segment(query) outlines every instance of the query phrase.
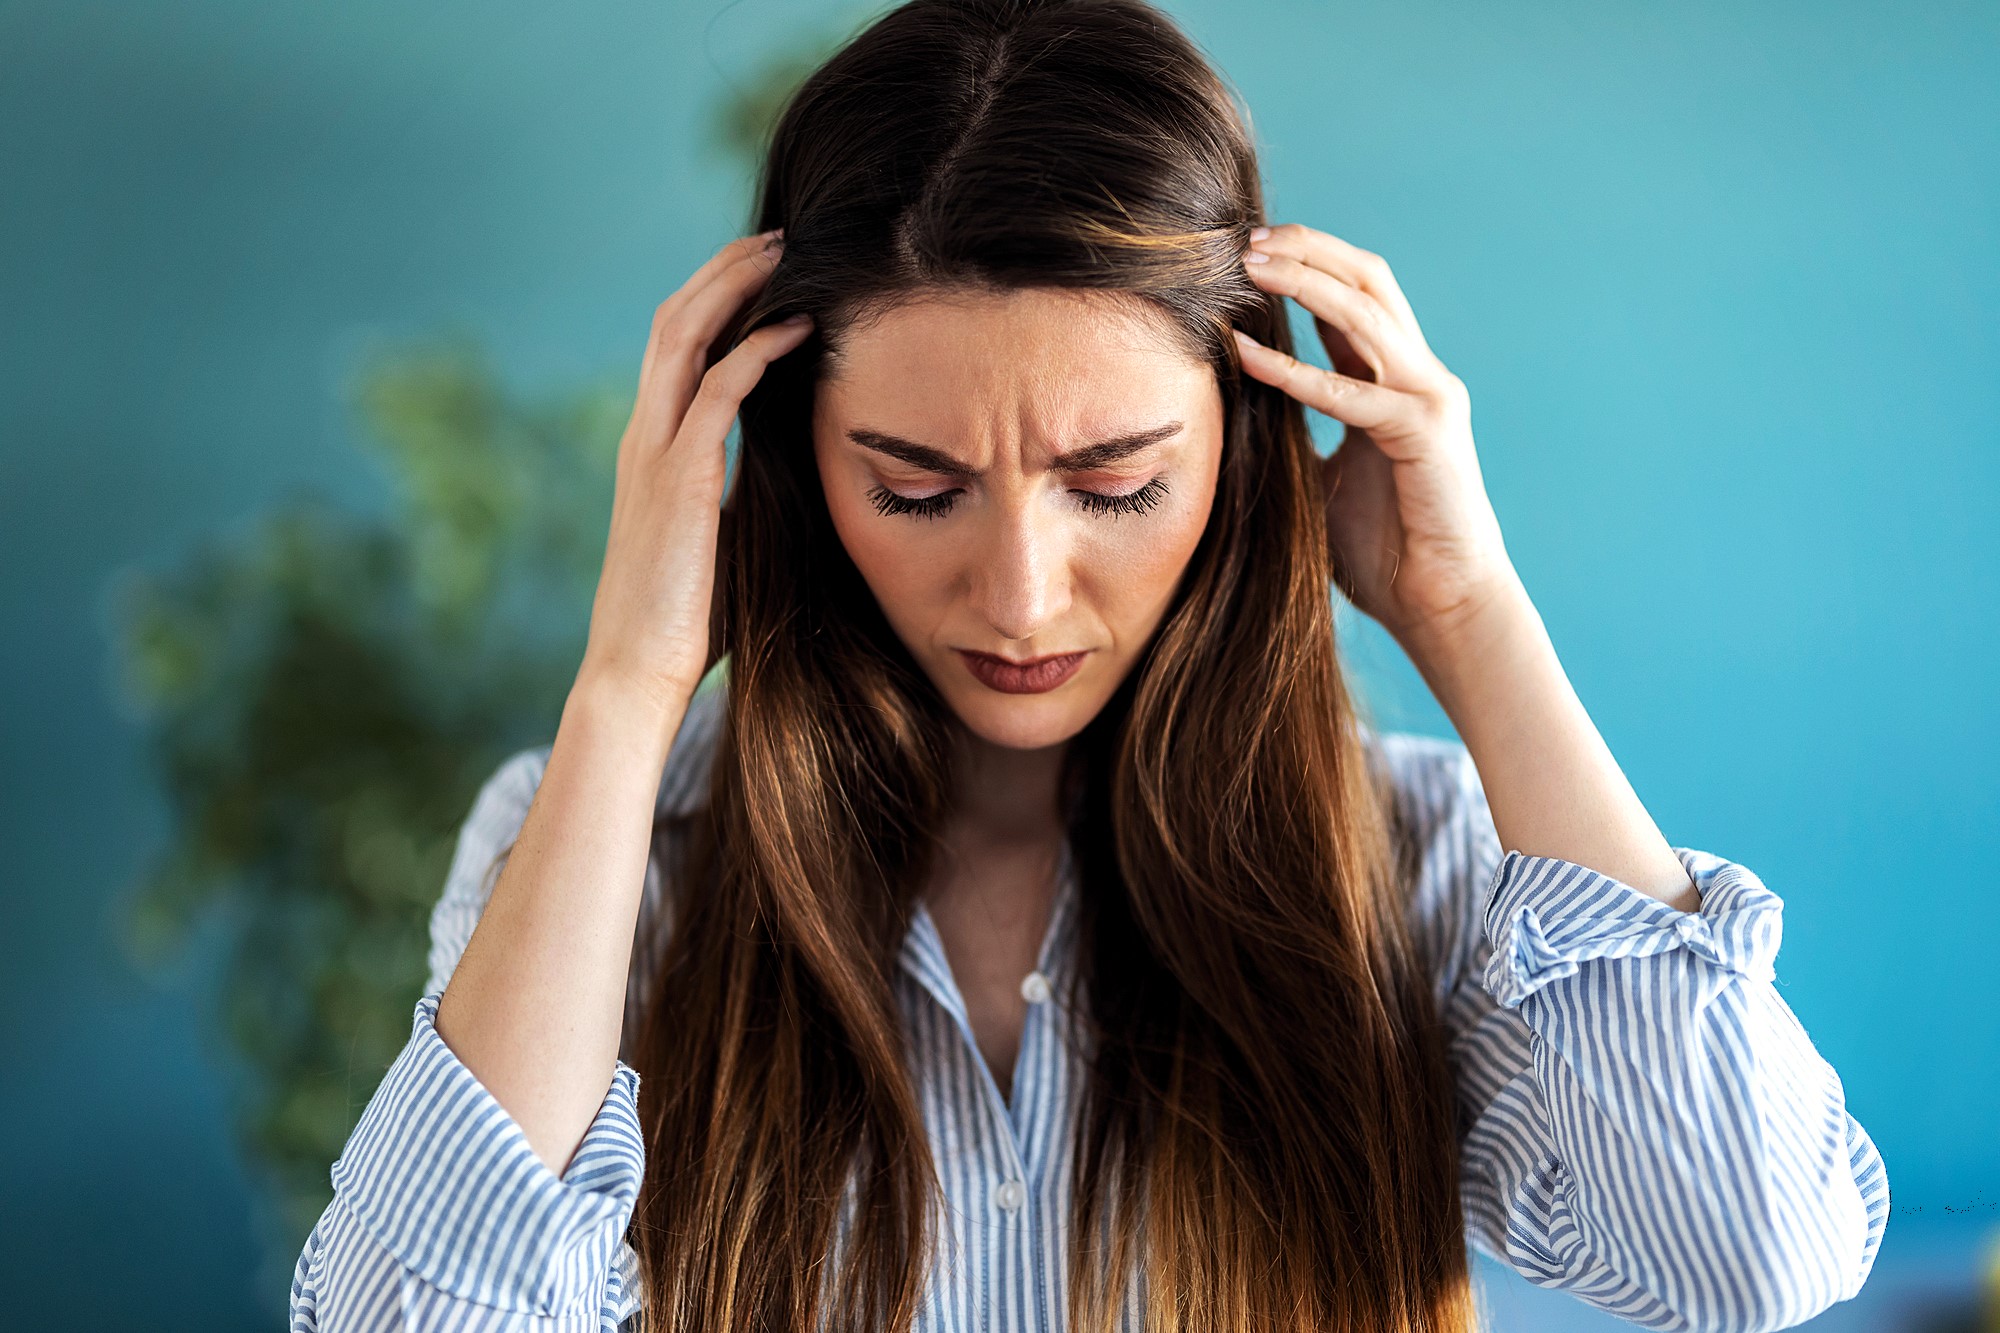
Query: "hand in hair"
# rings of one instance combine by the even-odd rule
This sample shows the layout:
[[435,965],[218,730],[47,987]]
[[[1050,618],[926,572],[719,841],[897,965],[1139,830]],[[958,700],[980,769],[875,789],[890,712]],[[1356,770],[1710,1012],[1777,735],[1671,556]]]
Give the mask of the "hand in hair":
[[1337,451],[1325,462],[1329,555],[1342,593],[1407,647],[1440,641],[1519,585],[1479,469],[1471,428],[1467,387],[1431,351],[1397,282],[1383,258],[1326,233],[1298,224],[1283,224],[1252,240],[1245,268],[1262,290],[1292,297],[1311,312],[1334,369],[1313,367],[1237,333],[1247,374],[1348,425]]
[[710,348],[767,282],[777,263],[783,241],[773,233],[731,240],[695,272],[656,312],[641,369],[636,403],[618,450],[614,501],[604,564],[594,599],[581,675],[658,706],[661,715],[678,718],[706,671],[719,520],[726,477],[725,438],[741,404],[772,362],[802,344],[812,327],[806,316],[758,328],[706,370]]
[[775,269],[775,254],[753,236],[727,244],[657,311],[643,363],[637,400],[619,449],[612,520],[582,666],[516,841],[436,1009],[435,1031],[516,1123],[534,1152],[558,1175],[566,1171],[614,1078],[633,943],[663,765],[706,664],[727,431],[743,399],[771,362],[802,342],[809,324],[759,328],[704,371],[710,348]]

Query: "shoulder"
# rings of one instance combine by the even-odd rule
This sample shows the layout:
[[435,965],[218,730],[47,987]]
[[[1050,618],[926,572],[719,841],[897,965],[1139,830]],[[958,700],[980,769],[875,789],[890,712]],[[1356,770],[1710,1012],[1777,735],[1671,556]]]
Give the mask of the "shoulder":
[[1415,860],[1408,911],[1414,934],[1435,966],[1436,991],[1441,997],[1456,988],[1483,941],[1484,898],[1503,855],[1480,777],[1467,748],[1459,740],[1402,732],[1376,732],[1364,727],[1361,731],[1375,762],[1381,764]]
[[[552,743],[518,750],[502,760],[481,785],[460,828],[444,888],[431,914],[428,993],[441,992],[465,947],[519,835],[552,753]],[[656,817],[667,818],[690,815],[707,805],[709,776],[726,711],[726,686],[718,681],[697,693],[688,708],[665,763],[656,801]],[[649,866],[649,881],[657,873]]]

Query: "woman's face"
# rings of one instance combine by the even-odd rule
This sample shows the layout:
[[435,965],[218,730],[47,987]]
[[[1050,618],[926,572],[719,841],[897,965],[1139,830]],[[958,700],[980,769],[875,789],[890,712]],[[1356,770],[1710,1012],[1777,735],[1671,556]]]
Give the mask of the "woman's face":
[[[1067,741],[1098,713],[1154,635],[1209,518],[1223,440],[1222,397],[1213,370],[1174,342],[1166,314],[1120,293],[1036,290],[915,300],[846,333],[824,365],[813,408],[815,452],[833,524],[892,627],[970,731],[994,745],[1035,750]],[[981,667],[978,653],[1016,663],[1081,653],[1073,670],[1048,689],[1048,674]]]

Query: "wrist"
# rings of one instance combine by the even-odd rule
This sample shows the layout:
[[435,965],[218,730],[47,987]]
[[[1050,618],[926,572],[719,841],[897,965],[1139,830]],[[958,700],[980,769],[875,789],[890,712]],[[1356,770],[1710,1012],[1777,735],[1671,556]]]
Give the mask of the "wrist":
[[619,673],[586,667],[579,673],[564,703],[562,725],[579,727],[639,749],[663,766],[686,712],[693,692],[645,685]]
[[1478,592],[1468,596],[1452,614],[1441,616],[1395,636],[1407,655],[1421,668],[1431,665],[1444,666],[1456,660],[1479,657],[1490,651],[1497,639],[1517,633],[1522,625],[1539,620],[1539,614],[1514,568],[1510,565],[1490,578]]
[[1478,608],[1427,635],[1410,639],[1402,645],[1437,701],[1469,745],[1472,736],[1520,711],[1526,700],[1542,698],[1561,676],[1545,626],[1524,587],[1516,579],[1512,587],[1498,586]]

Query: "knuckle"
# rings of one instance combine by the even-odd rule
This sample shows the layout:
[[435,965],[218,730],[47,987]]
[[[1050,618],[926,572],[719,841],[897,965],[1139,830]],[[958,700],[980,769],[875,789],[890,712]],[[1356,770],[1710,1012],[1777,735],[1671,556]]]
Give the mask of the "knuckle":
[[1461,410],[1469,405],[1469,390],[1461,378],[1448,370],[1443,373],[1435,392],[1436,398],[1446,409]]
[[1355,292],[1355,298],[1352,302],[1354,318],[1361,327],[1359,331],[1366,337],[1379,341],[1386,338],[1394,326],[1394,321],[1380,303],[1365,293]]
[[727,369],[728,362],[724,360],[709,368],[701,377],[695,395],[696,399],[711,403],[728,397],[730,387]]
[[728,399],[742,396],[748,386],[745,380],[754,380],[754,375],[748,371],[748,364],[738,353],[742,350],[740,346],[736,351],[720,360],[704,374],[700,391],[713,399]]
[[663,350],[676,355],[693,356],[705,351],[705,340],[697,326],[687,317],[675,317],[665,321],[659,331],[658,336]]
[[1345,278],[1331,273],[1318,273],[1315,279],[1317,289],[1329,303],[1338,309],[1344,319],[1350,311],[1363,312],[1366,293]]
[[1452,421],[1458,414],[1458,405],[1448,391],[1434,391],[1416,395],[1417,409],[1423,420],[1434,427]]

